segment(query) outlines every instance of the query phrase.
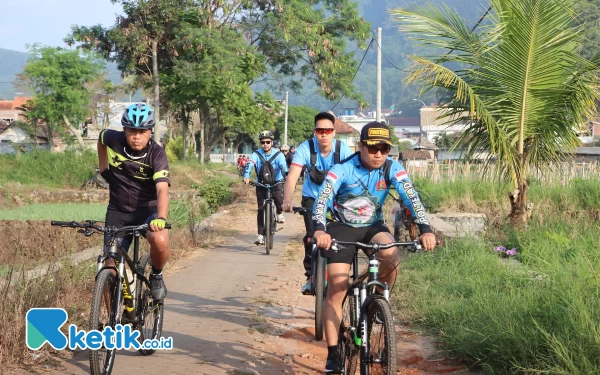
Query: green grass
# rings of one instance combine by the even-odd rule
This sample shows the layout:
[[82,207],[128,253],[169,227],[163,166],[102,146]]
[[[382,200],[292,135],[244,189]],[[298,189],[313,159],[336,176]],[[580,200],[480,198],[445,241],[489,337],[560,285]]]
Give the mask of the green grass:
[[0,210],[0,220],[54,220],[65,221],[76,220],[76,221],[89,219],[92,220],[104,220],[106,212],[107,204],[105,203],[100,204],[80,203],[58,203],[56,204],[34,204],[11,209]]
[[[401,318],[439,335],[446,348],[459,356],[471,359],[481,365],[487,374],[600,374],[600,224],[593,218],[600,203],[600,188],[597,181],[576,180],[567,186],[540,186],[533,183],[528,196],[538,207],[527,227],[518,231],[509,226],[500,226],[488,232],[483,239],[457,239],[431,254],[417,254],[407,258],[398,277],[394,300],[402,314]],[[499,202],[504,197],[503,188],[484,183],[458,183],[424,187],[439,204],[452,204],[466,197],[477,202]],[[506,262],[492,248],[499,245],[518,249],[517,262]]]
[[88,151],[82,154],[74,152],[56,153],[52,153],[45,151],[37,151],[18,155],[0,155],[0,184],[11,183],[19,183],[26,186],[42,186],[50,188],[68,187],[75,188],[79,188],[82,183],[94,175],[94,170],[98,162],[96,153],[92,151]]

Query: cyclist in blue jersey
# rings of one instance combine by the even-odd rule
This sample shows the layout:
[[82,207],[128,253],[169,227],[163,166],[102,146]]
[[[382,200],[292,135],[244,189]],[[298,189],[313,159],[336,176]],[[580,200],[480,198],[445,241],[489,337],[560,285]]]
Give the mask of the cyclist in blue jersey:
[[[372,122],[362,127],[358,152],[340,164],[333,166],[320,189],[313,210],[314,238],[319,248],[330,249],[332,238],[343,241],[370,243],[375,242],[383,244],[394,242],[394,238],[384,223],[382,210],[391,185],[395,187],[405,204],[411,211],[415,218],[421,234],[420,239],[425,250],[433,250],[436,243],[435,237],[432,233],[426,213],[417,193],[402,166],[387,156],[391,149],[390,129],[385,125],[378,122]],[[327,297],[323,313],[324,327],[328,350],[325,372],[330,374],[341,373],[342,365],[337,350],[338,336],[344,297],[347,291],[350,267],[356,248],[351,245],[335,253],[328,251],[328,278]],[[383,260],[379,271],[381,281],[392,285],[397,274],[398,258],[397,247],[378,252],[378,257]],[[328,222],[326,214],[329,209],[335,219]]]
[[[304,181],[302,188],[302,195],[301,206],[312,210],[318,192],[328,170],[335,164],[343,160],[353,153],[346,143],[335,139],[335,116],[326,112],[316,114],[314,121],[314,137],[300,144],[294,154],[284,189],[283,207],[284,211],[292,211],[291,201],[298,179],[304,168],[308,169],[307,177]],[[301,290],[302,294],[309,295],[312,289],[311,278],[311,262],[312,246],[305,240],[312,237],[314,233],[311,215],[305,215],[304,220],[306,232],[304,239],[305,254],[304,261],[305,275],[307,279]]]
[[[149,279],[152,296],[155,300],[163,300],[168,292],[163,280],[162,270],[168,260],[170,253],[168,230],[165,229],[169,206],[169,197],[170,175],[167,157],[163,148],[151,139],[152,129],[155,125],[154,112],[147,104],[132,104],[124,111],[121,121],[124,131],[104,130],[100,132],[97,145],[100,173],[109,184],[110,197],[104,225],[119,227],[133,225],[149,224],[150,230],[145,236],[149,242],[152,270]],[[121,239],[121,247],[127,252],[132,240],[132,235],[128,235]],[[105,234],[105,250],[107,252],[109,236]],[[130,313],[134,310],[125,310]]]
[[[248,184],[251,171],[254,166],[256,173],[256,182],[266,183],[260,180],[261,171],[263,167],[263,159],[271,164],[274,174],[274,181],[278,182],[283,180],[287,174],[288,170],[284,154],[277,150],[273,149],[273,141],[274,137],[271,131],[260,131],[259,138],[262,147],[251,154],[244,172],[244,183]],[[256,193],[258,207],[257,220],[258,234],[255,245],[264,245],[264,213],[262,205],[266,195],[265,189],[257,186]],[[273,197],[277,212],[277,221],[284,224],[285,220],[282,210],[283,190],[283,185],[278,185],[273,188]]]

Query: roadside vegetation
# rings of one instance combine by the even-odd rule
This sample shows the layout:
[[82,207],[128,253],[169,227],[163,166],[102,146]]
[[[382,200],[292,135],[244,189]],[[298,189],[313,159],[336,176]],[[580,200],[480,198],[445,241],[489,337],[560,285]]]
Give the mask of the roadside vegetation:
[[[69,356],[69,352],[59,352],[48,349],[31,353],[24,345],[25,329],[25,314],[31,307],[63,307],[69,314],[69,324],[85,324],[89,308],[90,295],[96,267],[94,259],[73,266],[65,259],[69,254],[101,244],[101,236],[84,237],[73,229],[53,227],[49,225],[49,219],[62,220],[104,219],[107,203],[57,203],[37,204],[24,200],[24,205],[18,206],[11,200],[12,194],[35,190],[79,189],[86,180],[94,175],[97,158],[94,152],[53,154],[41,151],[18,155],[0,155],[0,220],[5,220],[0,238],[5,245],[0,256],[0,355],[0,366],[6,369],[36,365],[47,365],[52,369],[57,357]],[[170,163],[172,175],[172,190],[196,190],[199,199],[173,199],[170,204],[169,220],[173,225],[171,232],[171,266],[176,262],[216,241],[217,232],[200,232],[193,230],[194,226],[222,206],[230,203],[245,191],[231,186],[237,177],[235,167],[223,164],[200,164],[196,161],[188,160]],[[26,271],[45,262],[66,262],[61,270],[45,277],[31,280],[20,278],[9,283],[16,273]],[[146,241],[141,241],[141,253],[148,251]]]
[[415,181],[434,211],[462,211],[486,213],[489,227],[482,238],[453,239],[433,253],[412,255],[405,259],[396,284],[394,301],[401,321],[410,323],[440,337],[446,350],[483,368],[487,374],[585,374],[600,373],[600,259],[598,214],[600,210],[600,185],[597,180],[575,179],[566,185],[542,185],[533,181],[528,190],[529,201],[535,203],[527,226],[516,230],[506,218],[510,210],[505,198],[510,190],[510,185],[462,181],[432,184],[425,180]]

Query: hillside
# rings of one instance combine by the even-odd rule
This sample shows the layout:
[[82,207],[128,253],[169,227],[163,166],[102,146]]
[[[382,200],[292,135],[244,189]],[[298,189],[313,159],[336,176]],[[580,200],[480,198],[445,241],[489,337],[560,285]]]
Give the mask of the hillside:
[[29,58],[29,54],[0,48],[0,99],[12,99],[16,91],[11,82],[15,79],[15,75],[21,72],[26,63]]

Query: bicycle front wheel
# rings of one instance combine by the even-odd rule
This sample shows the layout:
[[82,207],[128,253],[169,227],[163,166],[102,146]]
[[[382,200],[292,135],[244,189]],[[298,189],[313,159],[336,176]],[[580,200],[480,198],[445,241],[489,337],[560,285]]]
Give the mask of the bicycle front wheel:
[[368,341],[367,365],[369,374],[380,374],[384,375],[391,374],[396,374],[397,368],[395,326],[394,328],[393,318],[389,304],[384,298],[372,298],[368,304],[367,309],[367,319],[369,330]]
[[[89,324],[89,331],[94,330],[103,331],[105,327],[111,326],[114,329],[116,325],[116,318],[119,311],[112,311],[115,305],[116,291],[116,277],[113,270],[109,269],[104,269],[97,274],[92,300]],[[106,375],[111,373],[113,367],[116,354],[116,349],[109,350],[103,347],[97,350],[92,350],[88,349],[89,353],[90,373],[93,375]]]
[[[140,332],[139,341],[142,345],[146,339],[158,339],[162,336],[162,331],[164,312],[164,306],[162,302],[156,302],[152,297],[148,285],[138,278],[136,282],[135,299],[137,303],[136,307],[138,319],[136,327]],[[140,265],[146,278],[150,278],[151,268],[151,263],[150,254],[145,254],[140,261]],[[153,349],[146,349],[142,347],[138,351],[143,355],[151,355],[157,350]]]
[[273,234],[271,230],[273,224],[272,221],[273,220],[272,205],[268,202],[264,207],[264,220],[265,238],[265,242],[266,254],[269,255],[272,247],[273,241]]
[[343,362],[344,370],[345,370],[344,375],[354,375],[358,366],[359,348],[354,341],[354,334],[356,327],[356,310],[355,306],[356,297],[352,294],[347,294],[344,300],[342,310],[342,320],[340,324],[340,328],[338,340],[338,352]]

